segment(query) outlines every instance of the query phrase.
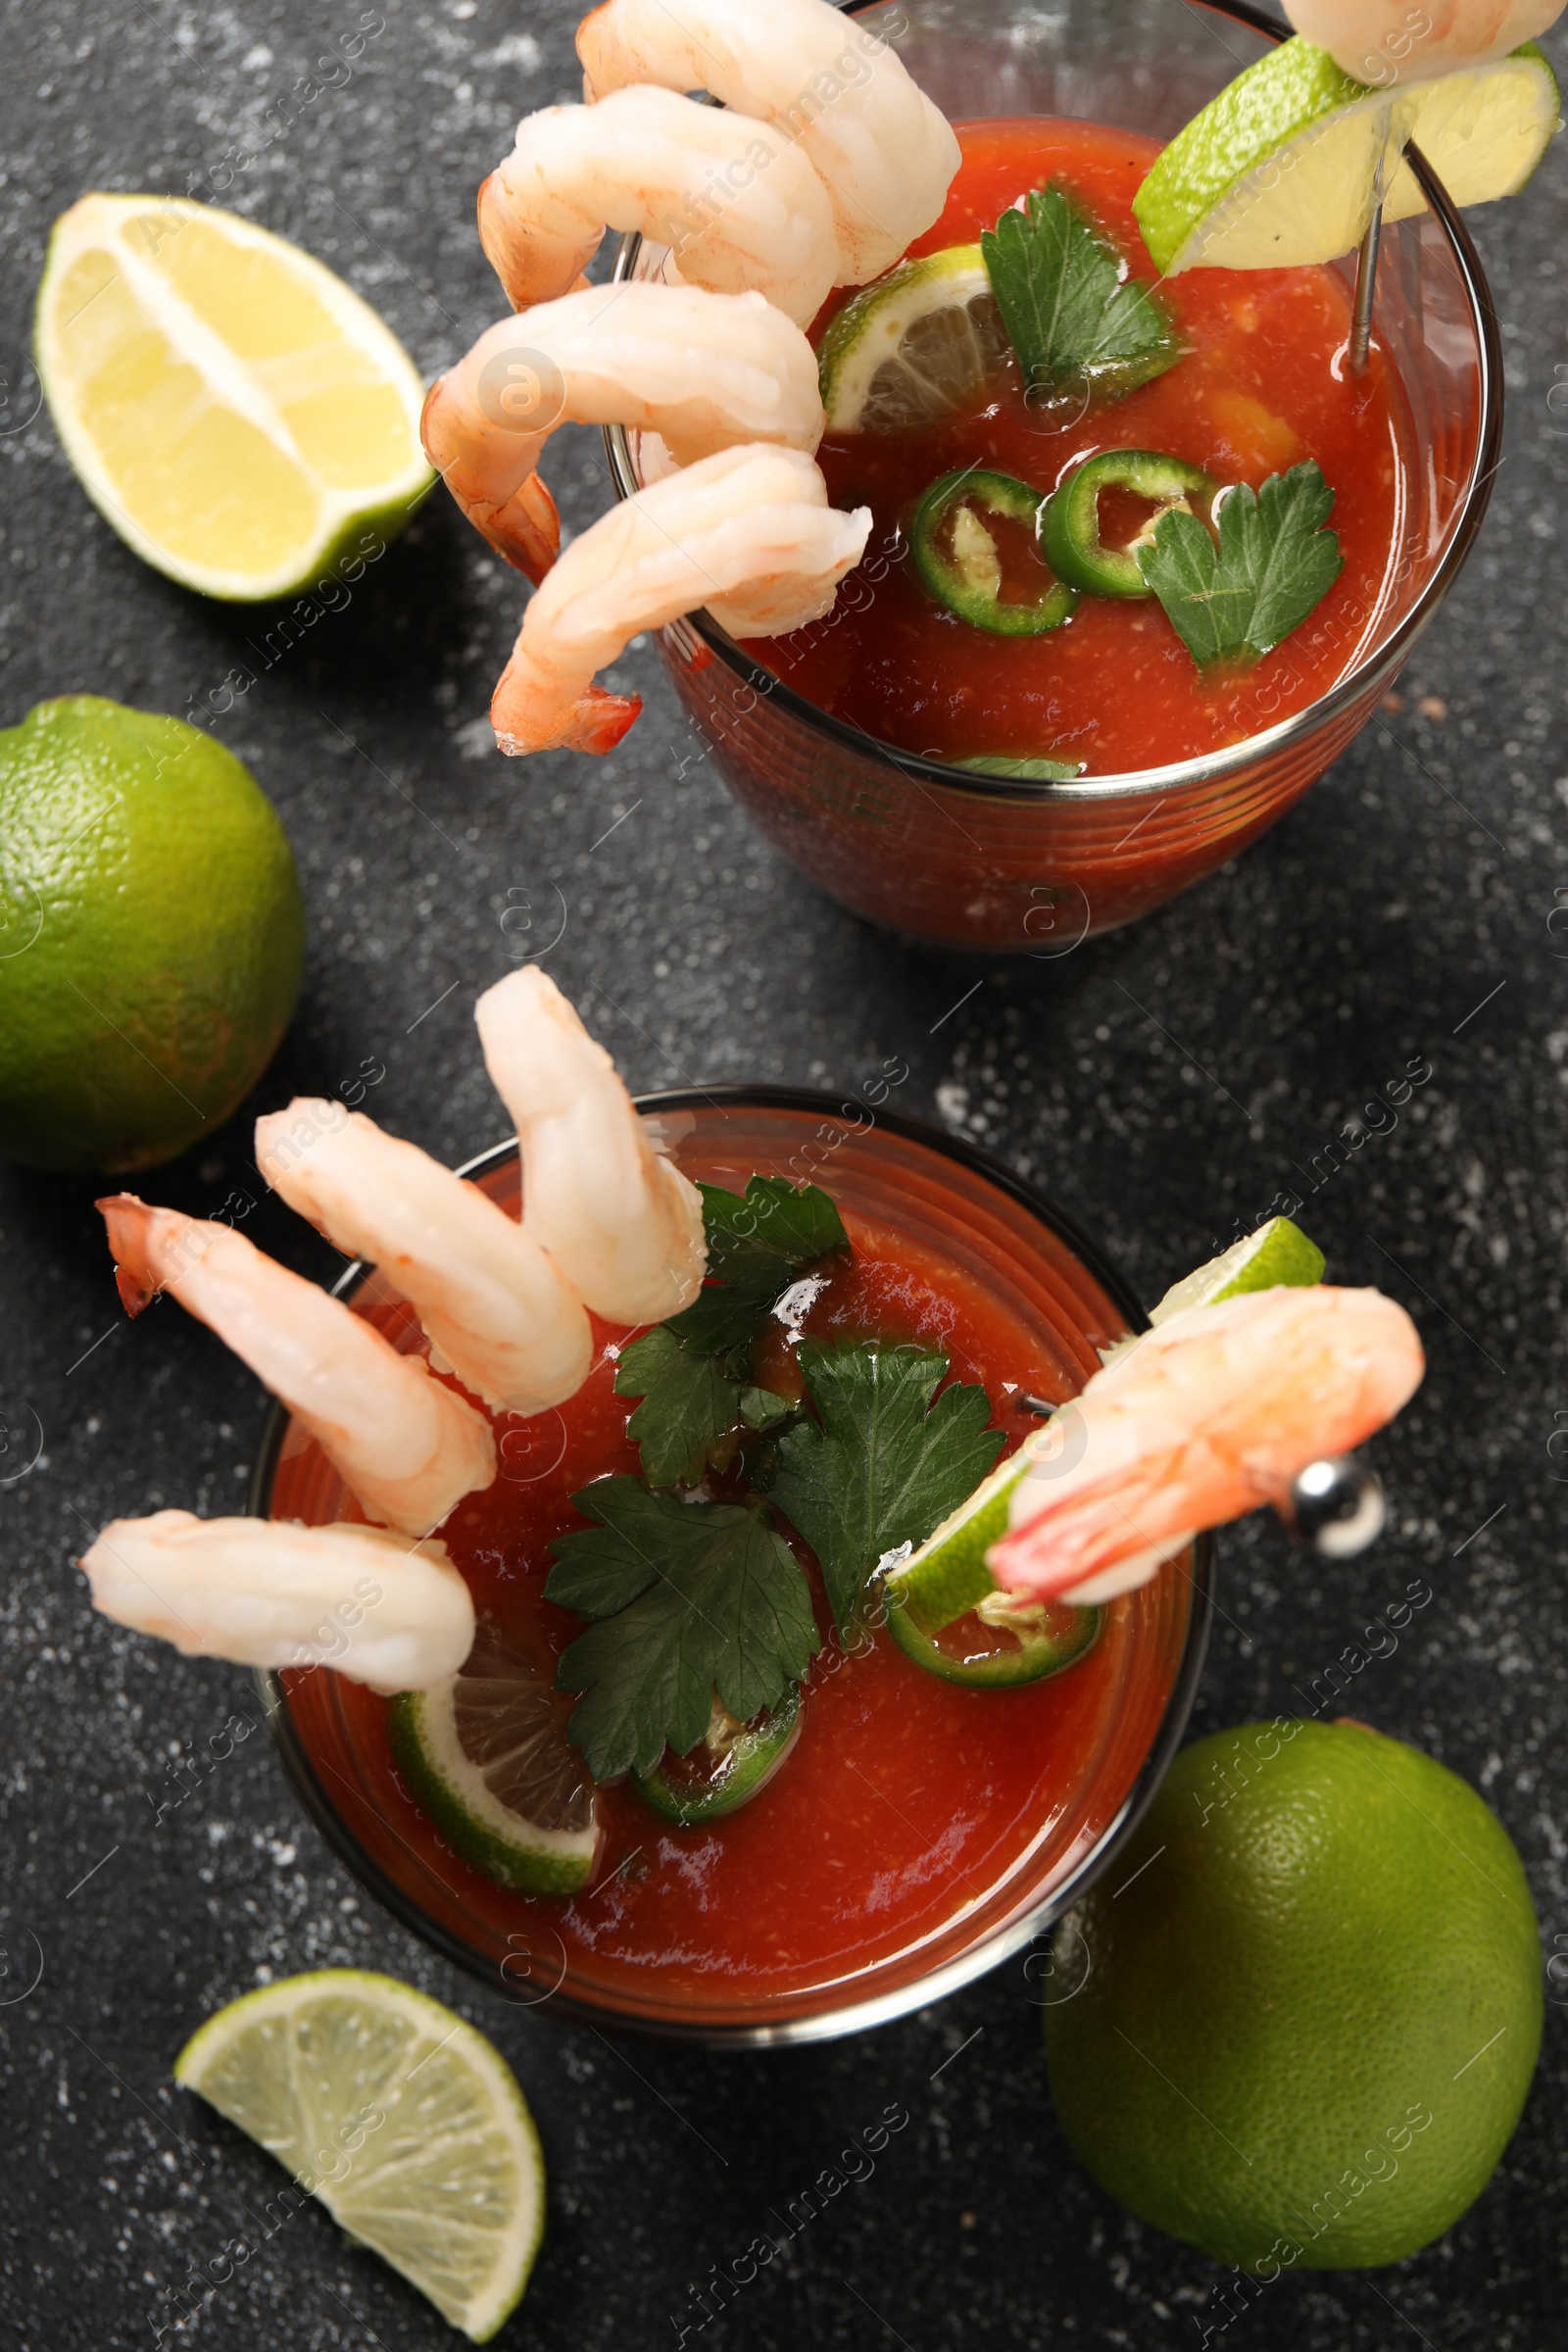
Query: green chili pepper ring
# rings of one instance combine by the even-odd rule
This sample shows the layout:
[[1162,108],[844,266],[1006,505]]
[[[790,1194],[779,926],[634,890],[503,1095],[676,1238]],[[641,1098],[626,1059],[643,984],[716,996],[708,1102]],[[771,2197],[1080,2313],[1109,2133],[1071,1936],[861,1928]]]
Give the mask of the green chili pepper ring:
[[1047,502],[1041,521],[1042,542],[1054,571],[1074,589],[1104,597],[1142,600],[1152,595],[1132,551],[1107,548],[1101,538],[1099,505],[1102,492],[1116,487],[1156,503],[1165,512],[1181,504],[1206,521],[1219,484],[1201,469],[1168,454],[1140,450],[1115,450],[1094,457],[1071,473]]
[[[994,543],[975,513],[998,514],[1028,525],[1038,536],[1045,496],[1018,479],[1000,472],[971,467],[943,476],[922,495],[911,523],[911,546],[917,576],[936,599],[969,624],[1001,635],[1031,636],[1050,631],[1069,619],[1079,601],[1075,588],[1050,577],[1033,601],[1002,601],[1001,569]],[[950,554],[939,542],[950,515],[960,538]],[[972,527],[965,535],[958,511],[968,511]]]

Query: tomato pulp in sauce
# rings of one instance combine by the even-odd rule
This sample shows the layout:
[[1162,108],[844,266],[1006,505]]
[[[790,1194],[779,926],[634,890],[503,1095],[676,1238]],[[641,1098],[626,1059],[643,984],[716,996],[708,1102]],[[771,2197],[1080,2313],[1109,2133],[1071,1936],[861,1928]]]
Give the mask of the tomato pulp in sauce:
[[[1005,385],[981,412],[925,428],[830,436],[817,454],[833,505],[874,513],[867,558],[822,621],[748,649],[812,703],[883,741],[936,758],[1055,755],[1106,775],[1170,763],[1244,740],[1317,699],[1346,671],[1369,628],[1395,556],[1402,485],[1395,384],[1376,346],[1364,376],[1350,379],[1342,361],[1349,325],[1347,289],[1326,269],[1190,271],[1158,288],[1187,350],[1161,377],[1064,425],[1025,404],[1014,360]],[[946,472],[972,465],[1001,470],[1047,494],[1077,460],[1113,448],[1147,448],[1189,460],[1224,482],[1260,483],[1305,459],[1315,459],[1336,498],[1330,520],[1346,563],[1341,578],[1299,627],[1250,674],[1205,680],[1156,600],[1117,601],[1085,595],[1067,623],[1038,638],[999,637],[949,614],[922,587],[907,558],[909,516],[923,490]],[[913,256],[975,239],[1026,191],[1057,182],[1122,250],[1134,277],[1156,278],[1130,205],[1159,147],[1132,133],[1071,121],[1021,120],[957,126],[964,158],[940,222],[910,249]]]
[[[464,1909],[517,1943],[562,1941],[569,1964],[607,1983],[658,1980],[659,1993],[717,1999],[795,1992],[851,1978],[892,1955],[914,1951],[1006,1880],[1084,1792],[1112,1739],[1152,1741],[1158,1715],[1130,1726],[1122,1699],[1137,1609],[1129,1600],[1105,1608],[1099,1640],[1081,1661],[1036,1685],[999,1691],[958,1688],[923,1673],[881,1632],[841,1649],[811,1568],[823,1647],[807,1680],[800,1736],[773,1780],[746,1806],[707,1827],[678,1829],[653,1812],[628,1781],[603,1791],[606,1828],[589,1891],[569,1901],[535,1901],[502,1890],[459,1861],[409,1798],[392,1765],[382,1698],[350,1682],[338,1685],[360,1771],[394,1838],[461,1888]],[[1018,1394],[1061,1395],[1061,1368],[1005,1296],[913,1239],[857,1215],[840,1201],[855,1251],[803,1320],[808,1337],[919,1342],[948,1353],[951,1378],[984,1385],[1010,1448],[1037,1425]],[[641,1468],[624,1427],[633,1405],[613,1394],[613,1361],[599,1360],[586,1386],[560,1411],[564,1432],[535,1462],[502,1437],[503,1476],[461,1505],[441,1531],[485,1618],[558,1658],[583,1621],[543,1598],[552,1540],[584,1524],[569,1496],[597,1476]],[[800,1392],[782,1326],[756,1364],[762,1382]]]

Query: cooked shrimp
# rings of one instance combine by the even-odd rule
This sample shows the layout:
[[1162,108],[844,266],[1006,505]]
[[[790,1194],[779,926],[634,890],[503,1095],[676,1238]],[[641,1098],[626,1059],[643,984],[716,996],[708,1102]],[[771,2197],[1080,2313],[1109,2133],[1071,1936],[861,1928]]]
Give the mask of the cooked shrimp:
[[676,466],[741,442],[775,442],[810,453],[816,450],[824,425],[815,356],[803,331],[756,291],[726,296],[696,286],[631,281],[580,290],[491,327],[426,397],[421,429],[426,454],[468,517],[501,555],[538,581],[554,559],[557,542],[542,533],[530,490],[543,447],[561,422],[617,423],[659,433]]
[[855,285],[880,275],[901,259],[908,243],[938,220],[961,157],[955,133],[886,43],[822,0],[685,0],[674,10],[660,0],[606,0],[578,26],[577,43],[589,95],[600,100],[631,83],[657,83],[681,92],[700,88],[798,144],[822,180],[831,201],[837,248],[834,282]]
[[120,1296],[134,1316],[163,1289],[216,1332],[314,1435],[370,1517],[420,1538],[443,1520],[463,1495],[493,1482],[497,1463],[488,1420],[430,1374],[422,1358],[400,1355],[373,1326],[310,1282],[286,1270],[225,1225],[191,1218],[123,1194],[99,1200],[115,1255]]
[[240,1516],[204,1522],[189,1512],[169,1508],[146,1518],[110,1522],[78,1563],[91,1584],[94,1607],[121,1625],[165,1639],[185,1654],[218,1656],[242,1665],[304,1667],[323,1663],[384,1694],[427,1686],[457,1673],[472,1646],[476,1621],[468,1589],[439,1541],[416,1543],[383,1529],[339,1524],[316,1527]]
[[388,1136],[369,1118],[326,1100],[296,1099],[287,1108],[256,1122],[257,1161],[266,1180],[348,1255],[368,1258],[414,1306],[432,1342],[432,1367],[452,1371],[492,1407],[527,1416],[564,1401],[580,1388],[592,1364],[592,1341],[586,1310],[558,1268],[529,1233],[479,1191],[413,1144]]
[[1100,1601],[1146,1582],[1200,1530],[1223,1524],[1266,1502],[1284,1503],[1294,1479],[1312,1459],[1347,1451],[1393,1417],[1418,1387],[1425,1365],[1419,1339],[1405,1310],[1377,1292],[1321,1287],[1272,1289],[1178,1312],[1093,1377],[1067,1412],[1080,1423],[1073,1446],[1024,1475],[1010,1497],[1010,1531],[986,1556],[999,1585],[1045,1598]]
[[591,1038],[572,1006],[536,965],[508,975],[478,999],[475,1012],[488,1072],[515,1123],[522,1162],[524,1229],[543,1245],[589,1308],[609,1321],[629,1326],[661,1321],[692,1302],[704,1278],[706,1251],[701,1196],[669,1161],[658,1154],[606,1051]]
[[742,115],[711,108],[659,87],[622,89],[596,106],[554,106],[521,120],[513,151],[481,186],[478,208],[480,241],[515,310],[561,297],[572,289],[608,228],[637,231],[669,248],[673,272],[687,282],[733,294],[756,288],[800,325],[810,321],[835,281],[837,251],[832,208],[822,182],[787,136]]
[[803,452],[750,444],[714,456],[645,488],[608,513],[571,544],[528,603],[514,651],[492,701],[491,717],[501,750],[516,756],[557,746],[601,754],[613,748],[639,713],[640,697],[612,695],[591,681],[635,636],[705,606],[720,625],[741,636],[779,634],[816,617],[832,605],[837,582],[860,559],[871,524],[868,508],[846,514],[829,509],[822,475]]
[[1286,0],[1286,13],[1298,34],[1328,50],[1344,71],[1374,86],[1404,86],[1496,59],[1549,27],[1561,12],[1561,0],[1424,0],[1418,8],[1406,0]]

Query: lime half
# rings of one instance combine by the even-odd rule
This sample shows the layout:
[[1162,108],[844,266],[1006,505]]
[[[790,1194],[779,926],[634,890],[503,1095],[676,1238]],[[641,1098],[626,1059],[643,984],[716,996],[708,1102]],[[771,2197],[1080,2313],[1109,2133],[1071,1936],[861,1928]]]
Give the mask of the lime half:
[[1379,198],[1396,220],[1425,207],[1413,174],[1399,157],[1412,136],[1458,204],[1488,202],[1515,192],[1535,170],[1560,119],[1560,96],[1550,68],[1535,43],[1473,71],[1402,89],[1373,90],[1345,74],[1325,49],[1293,37],[1239,75],[1165,147],[1135,196],[1134,210],[1152,258],[1167,276],[1198,267],[1253,269],[1327,263],[1356,248]]
[[934,421],[973,407],[994,380],[1010,346],[978,243],[949,248],[905,265],[852,298],[829,323],[819,350],[819,377],[828,432],[890,430]]
[[597,1791],[579,1753],[565,1739],[570,1701],[555,1691],[547,1675],[528,1656],[493,1635],[482,1634],[462,1673],[444,1683],[397,1696],[387,1714],[393,1753],[414,1796],[457,1852],[494,1883],[526,1893],[567,1897],[588,1883],[601,1831]]
[[[1055,1460],[1064,1474],[1079,1456],[1083,1424],[1068,1400],[978,1488],[905,1563],[889,1570],[883,1581],[892,1625],[897,1611],[917,1637],[931,1638],[999,1592],[986,1562],[987,1551],[1007,1533],[1010,1493],[1028,1469]],[[1320,1281],[1325,1261],[1318,1248],[1286,1217],[1276,1217],[1168,1290],[1152,1311],[1150,1322],[1155,1327],[1186,1307],[1208,1304],[1249,1292],[1281,1286],[1310,1287]],[[1112,1361],[1139,1346],[1135,1336],[1102,1352],[1102,1362]],[[901,1646],[915,1656],[915,1647],[900,1634]]]
[[532,2119],[511,2071],[487,2038],[446,2007],[391,1978],[355,1970],[326,1970],[290,1978],[236,1999],[208,2020],[182,2050],[172,2071],[179,2085],[197,2092],[270,2154],[358,2240],[378,2254],[431,2301],[449,2323],[479,2343],[494,2335],[520,2298],[539,2244],[544,2211],[544,2163]]
[[419,441],[423,382],[397,338],[359,296],[314,257],[237,216],[197,203],[161,197],[94,193],[84,196],[54,224],[34,319],[37,368],[62,444],[91,500],[138,556],[185,586],[230,601],[264,600],[300,590],[339,567],[374,562],[434,479]]

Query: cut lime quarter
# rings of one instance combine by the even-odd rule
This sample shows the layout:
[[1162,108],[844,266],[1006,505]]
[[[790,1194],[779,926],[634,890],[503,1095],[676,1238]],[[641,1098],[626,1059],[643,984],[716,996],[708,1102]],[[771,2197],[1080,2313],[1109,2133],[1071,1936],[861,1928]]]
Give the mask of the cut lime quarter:
[[173,2067],[175,2082],[196,2092],[279,2162],[302,2188],[317,2196],[351,2237],[374,2251],[431,2301],[450,2325],[481,2343],[496,2333],[523,2292],[542,2233],[546,2176],[536,2131],[514,2075],[488,2039],[451,2010],[391,1977],[354,1970],[324,1970],[284,1980],[236,1999],[208,2020],[182,2050]]
[[820,385],[829,432],[892,430],[932,421],[975,407],[995,378],[1010,347],[979,244],[948,248],[905,265],[848,301],[828,326],[819,351]]
[[1379,199],[1393,220],[1423,210],[1424,200],[1401,151],[1411,137],[1460,205],[1493,201],[1517,191],[1532,174],[1560,120],[1560,97],[1549,65],[1534,44],[1474,70],[1403,88],[1371,89],[1344,73],[1327,51],[1294,37],[1238,75],[1164,148],[1134,198],[1134,210],[1151,255],[1167,276],[1200,267],[1253,269],[1327,263],[1356,249]]
[[240,217],[185,200],[97,193],[84,196],[54,224],[34,319],[37,368],[53,418],[72,466],[109,523],[142,559],[185,586],[219,598],[250,602],[294,593],[341,567],[375,560],[434,480],[418,439],[423,384],[406,351],[369,306],[314,257]]
[[524,1894],[570,1896],[589,1881],[601,1830],[597,1790],[578,1750],[565,1738],[570,1701],[555,1691],[545,1671],[517,1648],[484,1632],[461,1674],[429,1689],[402,1693],[388,1707],[388,1730],[395,1758],[413,1795],[457,1852],[491,1881]]

